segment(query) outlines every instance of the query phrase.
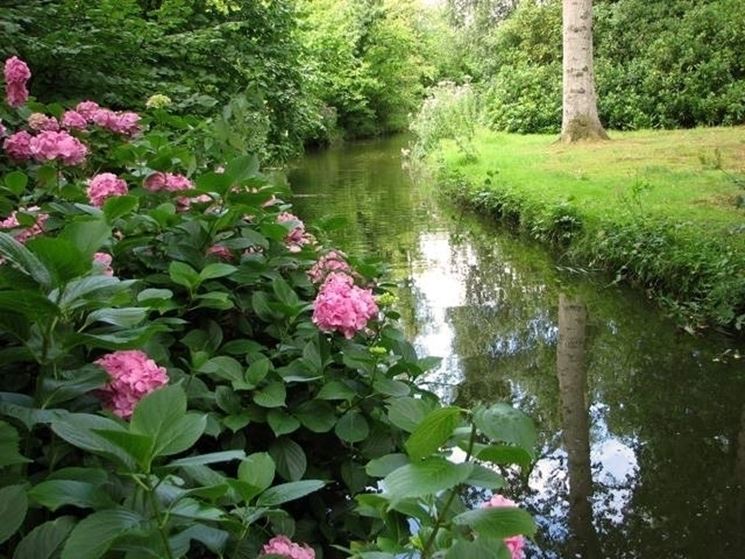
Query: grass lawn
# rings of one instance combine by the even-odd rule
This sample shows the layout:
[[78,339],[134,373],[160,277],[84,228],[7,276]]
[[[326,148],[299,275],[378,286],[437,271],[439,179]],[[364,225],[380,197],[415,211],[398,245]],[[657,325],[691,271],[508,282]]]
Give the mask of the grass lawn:
[[587,221],[615,219],[622,215],[641,212],[651,217],[663,217],[678,221],[689,221],[705,227],[711,232],[730,234],[732,226],[745,225],[745,210],[736,206],[737,195],[745,193],[731,179],[734,174],[745,184],[745,127],[661,131],[611,132],[612,141],[569,145],[557,143],[555,135],[518,135],[480,131],[474,141],[479,155],[476,162],[466,162],[453,143],[444,143],[439,154],[449,169],[457,169],[472,183],[482,183],[488,172],[494,173],[491,182],[497,187],[505,184],[518,189],[522,195],[536,203],[569,201]]
[[601,267],[646,287],[688,323],[711,322],[726,326],[745,327],[745,209],[737,206],[738,197],[745,194],[745,127],[611,133],[612,141],[566,145],[547,135],[515,135],[479,130],[474,141],[478,159],[468,161],[453,142],[445,141],[429,156],[428,163],[437,169],[438,182],[458,200],[498,218],[506,218],[536,238],[564,245],[574,258],[595,267]]

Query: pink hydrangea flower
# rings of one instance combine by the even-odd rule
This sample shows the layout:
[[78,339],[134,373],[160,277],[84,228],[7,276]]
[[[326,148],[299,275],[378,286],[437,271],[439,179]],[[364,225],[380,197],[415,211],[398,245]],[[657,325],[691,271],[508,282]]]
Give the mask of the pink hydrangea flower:
[[78,103],[75,110],[78,113],[89,122],[93,122],[93,117],[96,112],[101,108],[97,103],[93,101],[88,100]]
[[10,216],[3,220],[0,220],[0,230],[8,230],[21,228],[12,235],[19,243],[24,244],[30,239],[40,235],[44,232],[44,225],[49,216],[45,213],[39,212],[40,208],[37,206],[33,206],[26,209],[21,208],[19,211],[25,214],[35,214],[36,220],[34,224],[30,227],[22,228],[17,216],[19,212],[13,211]]
[[8,156],[17,161],[24,161],[30,159],[33,155],[30,148],[32,137],[27,131],[20,131],[8,136],[5,140],[3,146]]
[[145,180],[143,185],[145,189],[155,192],[166,190],[164,191],[174,192],[192,189],[194,184],[184,175],[170,173],[156,172],[148,176]]
[[283,212],[277,216],[277,222],[283,224],[289,224],[293,226],[285,238],[285,243],[290,252],[299,252],[303,246],[312,242],[312,237],[306,233],[304,223],[294,215],[288,212]]
[[15,56],[5,60],[4,71],[7,104],[12,107],[18,107],[22,105],[27,101],[29,93],[28,94],[27,83],[31,76],[31,72],[26,63],[21,60]]
[[121,350],[105,355],[94,362],[101,367],[109,374],[110,381],[101,392],[105,405],[111,409],[116,415],[126,419],[131,416],[137,403],[145,396],[168,383],[168,377],[165,368],[159,366],[143,352],[138,350]]
[[216,244],[207,249],[207,255],[211,255],[216,256],[219,260],[229,261],[233,260],[233,255],[230,249],[222,245]]
[[162,172],[155,172],[150,175],[144,180],[143,187],[147,190],[153,192],[157,192],[165,189],[166,185],[166,174]]
[[313,549],[306,544],[300,545],[291,541],[289,538],[283,535],[279,535],[271,539],[268,543],[263,546],[263,554],[270,555],[279,555],[289,559],[315,559],[315,553]]
[[313,304],[313,310],[312,321],[323,331],[328,332],[337,331],[341,333],[348,339],[352,338],[356,332],[364,329],[369,321],[377,316],[379,310],[370,289],[363,289],[355,285],[352,277],[343,273],[331,273],[319,291]]
[[343,254],[337,251],[332,250],[327,253],[317,260],[308,272],[308,275],[313,284],[319,284],[323,282],[330,273],[338,272],[350,275],[352,271]]
[[51,161],[57,159],[68,165],[77,165],[83,162],[88,152],[87,147],[76,138],[66,132],[44,131],[36,136],[31,138],[29,145],[30,151],[34,158],[40,161]]
[[64,112],[62,117],[61,124],[63,128],[70,129],[79,129],[81,130],[87,128],[87,121],[85,117],[79,112],[74,110],[69,110]]
[[133,136],[140,132],[139,122],[141,117],[137,113],[131,112],[118,113],[112,128],[114,132],[126,135]]
[[55,117],[45,115],[41,113],[33,113],[28,117],[27,122],[30,128],[36,131],[59,131],[59,123]]
[[93,123],[101,127],[113,130],[117,123],[117,116],[115,112],[109,109],[103,108],[99,108],[93,112],[90,118]]
[[[504,539],[504,543],[511,553],[511,559],[522,559],[524,555],[523,549],[525,544],[525,538],[521,535],[516,535]],[[500,507],[517,507],[517,505],[514,501],[499,494],[494,494],[491,499],[482,505],[483,508]]]
[[88,180],[88,185],[87,192],[88,198],[91,204],[98,207],[102,206],[107,198],[126,195],[128,192],[127,184],[124,180],[119,178],[113,173],[101,173]]
[[109,276],[113,276],[114,273],[111,265],[112,263],[112,257],[110,254],[102,252],[96,252],[94,255],[93,260],[95,267],[99,270],[101,274]]

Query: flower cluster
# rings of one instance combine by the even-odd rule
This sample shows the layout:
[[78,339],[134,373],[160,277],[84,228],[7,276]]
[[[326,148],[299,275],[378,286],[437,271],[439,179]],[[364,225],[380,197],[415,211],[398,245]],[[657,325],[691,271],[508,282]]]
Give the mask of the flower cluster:
[[171,98],[165,95],[161,94],[155,94],[147,99],[146,104],[147,108],[161,109],[170,106],[172,102]]
[[32,156],[30,145],[33,136],[26,131],[19,131],[7,137],[4,142],[3,146],[8,156],[17,161],[24,161],[30,159]]
[[69,130],[76,129],[81,130],[86,129],[88,122],[82,114],[75,110],[68,110],[63,113],[61,123],[62,127]]
[[341,333],[348,339],[352,338],[355,333],[365,328],[369,320],[376,317],[379,310],[370,289],[363,289],[355,285],[352,277],[342,273],[331,273],[320,289],[314,302],[312,319],[319,329],[328,332],[337,331]]
[[32,113],[27,120],[28,125],[32,130],[39,131],[58,131],[60,127],[56,118],[52,116],[47,116],[41,113]]
[[128,190],[126,182],[112,173],[101,173],[88,180],[88,185],[87,192],[88,198],[91,204],[98,207],[102,206],[105,200],[111,197],[122,196],[127,194]]
[[312,283],[317,284],[323,283],[327,276],[332,273],[337,272],[347,274],[351,274],[351,269],[342,252],[332,250],[320,257],[307,273]]
[[[511,559],[523,559],[523,548],[525,544],[525,538],[520,535],[516,535],[504,539],[504,543],[509,550],[511,555]],[[483,508],[500,507],[517,507],[517,505],[514,501],[499,494],[494,494],[491,499],[482,505]]]
[[35,205],[27,209],[20,209],[21,213],[27,213],[35,215],[35,223],[29,227],[22,228],[18,218],[18,211],[13,211],[10,216],[3,220],[0,220],[0,230],[20,229],[12,235],[18,242],[24,244],[30,239],[42,234],[44,231],[44,225],[49,216],[45,213],[39,212],[40,208]]
[[304,245],[312,243],[313,239],[305,230],[304,223],[296,216],[288,212],[282,212],[277,217],[277,222],[281,224],[286,224],[292,226],[285,239],[285,243],[290,252],[299,252]]
[[315,559],[315,553],[313,549],[306,544],[302,545],[293,542],[286,536],[281,535],[273,537],[263,548],[263,554],[268,555],[278,555],[290,559]]
[[233,260],[233,255],[230,249],[222,245],[216,244],[208,248],[206,252],[208,256],[209,255],[214,256],[221,260],[225,261],[229,261]]
[[192,189],[194,184],[184,175],[170,173],[156,172],[148,176],[144,182],[144,188],[152,192],[166,191],[170,192],[174,192]]
[[165,368],[159,366],[143,352],[138,350],[121,350],[105,355],[94,362],[104,369],[110,377],[110,381],[101,392],[105,405],[111,409],[116,415],[126,419],[131,416],[137,403],[145,396],[168,383],[168,377]]
[[88,147],[76,138],[64,131],[43,131],[36,136],[30,138],[29,145],[29,150],[31,155],[38,161],[50,161],[57,160],[66,165],[79,165],[84,161],[88,153]]
[[4,74],[7,104],[12,107],[17,107],[21,106],[27,101],[29,94],[27,87],[27,83],[31,76],[31,72],[26,63],[21,60],[18,57],[14,56],[6,60],[4,67]]
[[110,254],[103,252],[95,252],[93,259],[94,266],[101,274],[109,276],[113,276],[114,274],[112,266],[112,257]]

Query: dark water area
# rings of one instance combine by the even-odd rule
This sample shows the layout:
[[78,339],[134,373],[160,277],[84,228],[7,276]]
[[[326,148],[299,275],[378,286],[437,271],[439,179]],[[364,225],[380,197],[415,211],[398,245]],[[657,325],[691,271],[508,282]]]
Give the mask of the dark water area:
[[334,244],[349,253],[377,256],[391,265],[391,277],[398,283],[399,307],[407,334],[421,353],[443,357],[442,365],[425,379],[435,391],[459,405],[508,401],[534,417],[541,436],[537,462],[528,480],[510,485],[510,496],[532,511],[541,527],[527,558],[745,558],[745,372],[743,343],[715,335],[693,337],[681,331],[639,292],[607,284],[607,279],[569,273],[551,253],[453,208],[435,195],[426,180],[414,181],[400,165],[404,137],[348,145],[304,157],[289,173],[298,215],[310,223],[342,215],[347,225],[331,233]]

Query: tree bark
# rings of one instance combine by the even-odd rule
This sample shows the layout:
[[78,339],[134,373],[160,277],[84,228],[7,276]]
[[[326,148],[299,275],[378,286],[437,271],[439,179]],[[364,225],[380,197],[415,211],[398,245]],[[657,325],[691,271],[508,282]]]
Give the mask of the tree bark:
[[592,140],[609,139],[599,119],[597,107],[597,98],[594,83],[592,19],[592,0],[563,0],[563,111],[561,141],[572,142],[580,140]]

